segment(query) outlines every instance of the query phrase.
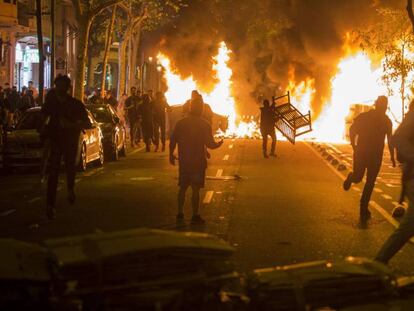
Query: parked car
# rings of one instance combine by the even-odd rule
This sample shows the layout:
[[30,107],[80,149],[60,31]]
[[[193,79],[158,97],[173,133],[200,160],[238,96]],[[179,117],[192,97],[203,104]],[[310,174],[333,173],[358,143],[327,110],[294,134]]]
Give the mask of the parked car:
[[[41,112],[41,107],[36,107],[28,110],[24,113],[14,129],[7,134],[7,140],[5,143],[3,160],[6,167],[27,166],[40,166],[42,162],[42,158],[44,153],[44,143],[41,138],[39,133],[44,123],[44,116]],[[88,116],[91,122],[92,127],[83,131],[79,142],[79,152],[78,163],[79,169],[83,171],[87,169],[87,164],[95,161],[98,165],[102,165],[104,161],[104,155],[102,139],[103,136],[99,125],[89,111]]]
[[98,122],[103,134],[103,143],[105,155],[105,158],[107,154],[111,159],[115,161],[119,159],[119,156],[126,156],[126,132],[125,128],[115,110],[113,107],[107,104],[93,104],[87,106],[89,110],[92,114],[97,122]]

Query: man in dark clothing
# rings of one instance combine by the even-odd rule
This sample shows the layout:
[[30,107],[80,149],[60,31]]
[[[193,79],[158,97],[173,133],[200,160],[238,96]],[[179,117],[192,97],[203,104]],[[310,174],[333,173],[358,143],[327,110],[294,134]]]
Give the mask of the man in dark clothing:
[[177,144],[178,146],[179,174],[178,212],[177,217],[177,221],[181,222],[184,218],[183,210],[185,199],[186,190],[191,186],[192,190],[192,208],[193,210],[192,223],[204,224],[204,220],[200,216],[198,211],[199,207],[200,189],[204,187],[205,179],[205,172],[207,167],[206,148],[214,149],[218,148],[223,144],[223,140],[215,142],[210,125],[206,121],[201,118],[203,110],[203,101],[199,98],[195,98],[190,105],[190,115],[178,121],[170,138],[170,164],[175,165],[176,158],[174,152]]
[[393,139],[393,144],[398,153],[398,160],[402,162],[403,172],[403,191],[405,196],[408,200],[408,206],[398,227],[391,235],[384,244],[378,253],[375,259],[383,263],[387,264],[392,257],[414,236],[414,154],[414,143],[413,139],[414,135],[414,101],[412,101],[408,112],[400,125],[395,132]]
[[272,139],[270,156],[276,157],[275,149],[276,147],[275,119],[274,107],[270,106],[269,102],[266,98],[263,102],[263,107],[259,109],[261,110],[260,125],[260,130],[262,137],[263,142],[262,145],[263,155],[266,159],[269,157],[267,153],[267,140],[269,135]]
[[22,113],[29,109],[29,108],[34,107],[34,101],[33,96],[32,96],[28,93],[33,91],[29,90],[25,87],[22,88],[21,97],[21,104],[19,108],[19,109]]
[[361,114],[356,118],[350,128],[350,138],[352,147],[354,151],[353,170],[347,177],[343,184],[344,191],[349,190],[352,184],[361,182],[364,176],[366,170],[367,174],[366,181],[360,201],[360,215],[362,220],[369,218],[370,214],[368,207],[370,199],[382,162],[385,136],[387,137],[388,145],[393,166],[395,167],[394,150],[391,140],[392,132],[392,121],[386,116],[386,112],[388,105],[388,99],[384,96],[379,96],[375,102],[375,109]]
[[165,114],[170,108],[165,97],[163,93],[157,91],[155,99],[153,102],[154,120],[154,136],[155,152],[158,151],[159,145],[160,133],[161,135],[161,139],[162,149],[163,153],[165,151],[166,133],[166,119]]
[[95,89],[92,94],[93,95],[88,98],[88,104],[94,105],[95,104],[102,104],[103,102],[103,100],[100,94],[102,94],[101,93],[100,89]]
[[193,90],[191,94],[191,99],[187,100],[185,104],[183,106],[183,116],[185,116],[189,115],[190,111],[190,109],[191,101],[197,98],[200,98],[203,102],[204,107],[203,108],[202,118],[206,120],[209,124],[212,127],[213,117],[214,114],[209,104],[206,103],[205,104],[201,94],[199,94],[197,90]]
[[55,208],[57,187],[60,167],[62,156],[64,158],[67,178],[68,200],[71,205],[75,200],[75,194],[74,190],[76,169],[76,161],[78,150],[81,131],[83,129],[89,128],[91,125],[86,109],[83,103],[70,96],[68,92],[71,86],[71,81],[69,77],[65,76],[60,76],[55,79],[55,89],[53,89],[47,94],[45,103],[42,110],[46,117],[47,122],[46,129],[46,135],[50,143],[50,169],[48,178],[47,193],[47,207],[46,211],[49,219],[53,219],[55,215]]
[[154,129],[153,128],[153,104],[148,94],[144,94],[142,98],[142,102],[140,106],[139,104],[138,111],[138,115],[139,115],[141,119],[141,123],[142,131],[144,142],[146,146],[146,152],[149,152],[150,150],[151,141],[153,140]]
[[[134,147],[137,140],[136,133],[137,133],[138,119],[138,106],[139,106],[141,102],[141,98],[137,95],[137,91],[136,87],[131,87],[130,92],[131,90],[131,95],[126,99],[125,104],[125,109],[130,129],[130,134],[131,146]],[[140,137],[138,137],[138,142],[140,139]]]
[[118,103],[116,99],[110,90],[107,90],[105,96],[104,103],[107,104],[111,105],[116,111]]

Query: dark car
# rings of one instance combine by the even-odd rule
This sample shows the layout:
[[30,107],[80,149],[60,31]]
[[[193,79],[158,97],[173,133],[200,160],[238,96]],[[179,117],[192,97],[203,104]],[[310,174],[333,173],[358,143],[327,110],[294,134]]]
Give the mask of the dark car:
[[[45,117],[42,113],[40,107],[36,107],[27,110],[22,116],[14,130],[8,133],[7,140],[4,150],[4,159],[6,166],[12,167],[21,166],[40,166],[44,155],[44,145],[39,133],[44,123]],[[88,163],[96,161],[98,165],[102,165],[104,160],[102,142],[102,134],[99,125],[95,120],[89,111],[88,116],[92,125],[92,127],[83,131],[79,142],[79,157],[78,165],[80,170],[85,171]]]
[[107,104],[94,104],[87,106],[89,110],[93,115],[96,121],[98,122],[103,134],[103,143],[105,154],[110,158],[115,161],[119,159],[119,156],[126,156],[126,150],[125,148],[126,144],[126,131],[124,126],[121,122],[114,108]]

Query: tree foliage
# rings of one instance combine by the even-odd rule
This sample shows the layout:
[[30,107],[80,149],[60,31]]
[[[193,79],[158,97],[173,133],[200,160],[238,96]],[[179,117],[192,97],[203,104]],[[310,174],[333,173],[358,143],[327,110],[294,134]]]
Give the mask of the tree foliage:
[[407,18],[405,12],[398,10],[378,8],[377,10],[379,18],[379,22],[371,25],[367,25],[366,29],[357,32],[357,36],[363,49],[376,53],[384,57],[382,63],[384,73],[382,79],[385,84],[388,88],[389,95],[393,95],[392,84],[398,82],[400,83],[400,94],[403,106],[407,96],[406,91],[411,83],[410,74],[414,69],[414,59],[412,54],[412,50],[414,46],[414,36],[410,22]]

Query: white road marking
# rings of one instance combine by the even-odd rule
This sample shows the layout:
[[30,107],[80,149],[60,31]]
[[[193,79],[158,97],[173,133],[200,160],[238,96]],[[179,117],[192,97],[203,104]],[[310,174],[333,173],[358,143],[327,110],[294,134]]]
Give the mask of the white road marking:
[[17,211],[15,210],[17,209],[11,209],[9,210],[8,210],[0,214],[1,217],[4,217],[9,215]]
[[383,190],[382,190],[378,188],[374,188],[374,191],[378,193],[383,193]]
[[231,144],[227,147],[230,149],[234,148],[233,147],[233,144]]
[[145,181],[154,180],[154,177],[132,177],[134,178],[130,178],[130,180],[137,181]]
[[203,203],[205,204],[209,204],[211,202],[214,192],[215,191],[207,191],[204,198]]
[[216,177],[221,177],[223,173],[223,169],[218,169],[216,175]]
[[40,197],[36,197],[28,201],[28,203],[33,203],[37,201],[40,201],[42,199]]
[[223,158],[223,160],[227,161],[228,159],[229,161],[229,156],[227,153]]
[[361,192],[361,191],[358,187],[354,186],[352,188],[354,191]]
[[136,149],[134,151],[127,153],[130,154],[134,154],[144,149],[146,147],[143,147]]
[[399,185],[395,185],[387,183],[388,184],[384,184],[388,187],[393,188],[398,188],[401,186]]
[[[394,219],[388,212],[377,203],[375,201],[371,201],[369,206],[371,206],[375,209],[392,225],[396,228],[399,226],[399,222]],[[344,180],[347,178],[338,171],[330,164],[311,146],[307,143],[305,141],[305,145],[318,157],[325,163],[327,164],[327,165],[340,179]],[[414,243],[414,237],[410,239],[410,243]]]
[[390,200],[393,198],[391,196],[386,194],[382,194],[381,196],[385,199]]
[[400,206],[405,207],[403,208],[407,208],[406,203],[407,202],[403,202],[403,204],[401,204],[398,202],[397,201],[393,201],[392,203],[395,207]]
[[342,152],[337,148],[331,144],[326,144],[337,153],[340,154],[344,153]]

